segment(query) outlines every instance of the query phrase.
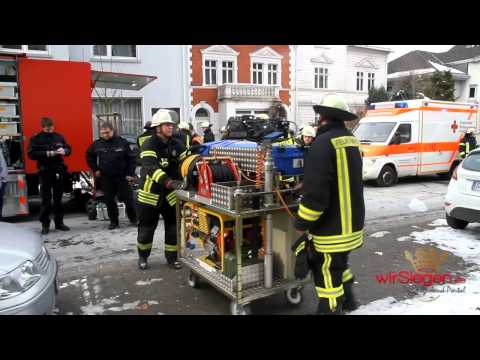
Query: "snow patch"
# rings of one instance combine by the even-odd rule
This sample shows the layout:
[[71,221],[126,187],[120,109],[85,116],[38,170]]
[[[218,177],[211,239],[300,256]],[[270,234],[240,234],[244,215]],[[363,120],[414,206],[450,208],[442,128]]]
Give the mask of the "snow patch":
[[417,199],[412,199],[409,204],[408,206],[412,211],[419,212],[423,212],[428,211],[428,207],[421,201]]
[[[449,284],[432,286],[427,288],[419,295],[407,300],[397,300],[393,297],[389,297],[372,302],[351,313],[353,315],[373,314],[378,315],[431,315],[435,314],[454,315],[461,315],[465,314],[480,315],[480,304],[479,300],[480,288],[480,225],[471,225],[465,230],[455,230],[448,227],[439,226],[434,229],[414,232],[409,235],[415,243],[426,245],[429,244],[452,253],[468,262],[475,264],[465,276],[466,282],[462,284]],[[440,221],[434,223],[440,225]]]
[[438,219],[429,224],[427,225],[436,227],[439,226],[447,226],[447,224],[446,219]]
[[375,254],[382,256],[383,256],[383,252],[380,252],[376,251]]
[[383,237],[388,234],[390,234],[390,232],[388,231],[379,231],[381,232],[377,232],[373,234],[369,235],[369,237],[379,238]]
[[163,278],[155,278],[153,279],[152,279],[144,281],[141,280],[136,282],[135,285],[139,286],[143,286],[150,285],[155,282],[158,282],[163,281]]
[[397,241],[401,242],[403,241],[407,241],[413,239],[409,236],[404,236],[397,238]]

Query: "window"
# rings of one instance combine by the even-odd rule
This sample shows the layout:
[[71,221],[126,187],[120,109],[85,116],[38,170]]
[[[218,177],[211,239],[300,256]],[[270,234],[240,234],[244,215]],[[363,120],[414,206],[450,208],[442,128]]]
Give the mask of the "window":
[[386,142],[393,130],[396,123],[378,122],[380,123],[367,122],[369,123],[361,123],[356,127],[354,131],[354,135],[358,138],[360,142],[370,143],[373,142]]
[[118,130],[120,134],[136,136],[143,131],[142,99],[138,98],[115,98],[109,97],[107,98],[93,98],[93,111],[94,115],[101,114],[106,114],[117,113],[121,114],[121,127]]
[[363,91],[363,90],[364,72],[357,72],[356,79],[356,90],[359,91]]
[[268,85],[277,85],[278,71],[278,65],[276,64],[268,64],[268,77],[267,81]]
[[403,143],[409,143],[411,140],[411,124],[400,124],[392,139],[392,143],[402,144]]
[[93,45],[92,53],[94,57],[103,57],[126,58],[130,58],[134,59],[137,58],[137,45]]
[[263,84],[263,64],[261,63],[253,63],[253,84]]
[[213,60],[205,60],[205,84],[208,85],[214,85],[217,83],[216,78],[216,64],[217,62]]
[[368,73],[368,90],[371,90],[369,89],[374,88],[375,84],[375,73]]
[[96,56],[107,56],[107,45],[93,45],[93,55]]
[[229,83],[233,83],[233,62],[231,61],[222,61],[222,83],[224,84]]
[[319,67],[315,67],[314,82],[314,88],[323,89],[328,88],[328,69],[326,68]]
[[476,171],[480,171],[480,153],[476,152],[474,152],[467,156],[463,163],[463,168],[467,170]]
[[469,98],[474,99],[476,98],[476,86],[470,86],[469,91]]
[[46,45],[0,45],[0,50],[5,50],[9,51],[35,53],[48,53],[48,46]]

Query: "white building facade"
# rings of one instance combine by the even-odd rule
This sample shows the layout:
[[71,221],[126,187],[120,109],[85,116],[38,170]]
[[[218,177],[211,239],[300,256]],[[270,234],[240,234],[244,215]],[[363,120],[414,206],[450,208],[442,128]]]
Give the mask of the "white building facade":
[[177,112],[181,120],[189,120],[190,102],[190,93],[188,85],[188,56],[186,46],[180,45],[69,45],[70,61],[77,61],[90,62],[93,70],[108,72],[154,76],[158,78],[139,91],[102,89],[96,87],[92,93],[94,114],[109,112],[118,112],[122,114],[122,122],[127,125],[125,133],[137,134],[142,131],[143,124],[150,120],[154,112],[160,108],[168,108]]
[[292,100],[292,119],[300,127],[313,122],[315,117],[312,105],[320,102],[325,95],[331,93],[336,93],[345,97],[353,112],[365,106],[365,101],[368,96],[368,89],[373,86],[387,86],[387,58],[390,50],[383,47],[358,45],[291,45],[292,68],[291,72],[292,82],[291,96]]

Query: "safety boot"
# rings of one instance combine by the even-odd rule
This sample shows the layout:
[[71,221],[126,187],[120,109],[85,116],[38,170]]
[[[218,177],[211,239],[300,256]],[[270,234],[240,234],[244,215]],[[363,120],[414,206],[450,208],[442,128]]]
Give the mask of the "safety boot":
[[357,301],[353,291],[353,280],[343,283],[345,300],[343,303],[342,307],[344,311],[351,312],[357,310],[359,306],[359,304]]
[[140,256],[138,260],[138,267],[140,270],[144,270],[148,269],[148,265],[147,258],[145,257]]

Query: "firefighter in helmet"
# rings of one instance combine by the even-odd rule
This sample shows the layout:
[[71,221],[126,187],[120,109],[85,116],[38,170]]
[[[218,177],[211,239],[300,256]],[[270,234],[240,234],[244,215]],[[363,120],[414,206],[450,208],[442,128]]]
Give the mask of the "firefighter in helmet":
[[353,310],[358,306],[353,295],[353,275],[347,262],[350,252],[362,246],[365,209],[363,192],[362,163],[359,142],[345,126],[344,122],[353,120],[357,117],[350,110],[343,98],[334,94],[325,96],[321,104],[314,106],[315,112],[320,115],[318,131],[305,161],[304,181],[301,200],[296,217],[295,226],[302,234],[292,249],[297,257],[296,271],[298,279],[305,277],[308,271],[312,271],[319,303],[318,314],[337,314]]
[[468,155],[470,151],[471,151],[477,147],[477,143],[473,128],[469,128],[465,134],[464,134],[463,138],[459,144],[459,156],[463,159]]
[[137,145],[139,149],[140,149],[143,144],[143,142],[147,139],[152,136],[153,132],[153,131],[151,128],[151,121],[147,121],[144,127],[144,131],[145,130],[142,134],[137,137]]
[[185,148],[189,149],[192,144],[192,135],[191,133],[189,124],[185,122],[180,122],[178,125],[178,129],[177,136],[182,142]]
[[185,158],[187,152],[181,141],[173,137],[176,113],[165,109],[160,109],[153,115],[151,126],[154,134],[144,142],[140,150],[141,168],[141,184],[138,194],[138,230],[137,245],[139,257],[138,266],[142,271],[148,268],[147,260],[151,252],[154,234],[161,214],[164,221],[165,255],[168,264],[171,268],[180,269],[182,265],[178,262],[177,254],[176,211],[175,207],[176,201],[175,190],[183,189],[185,185],[181,178],[179,170],[180,164]]

